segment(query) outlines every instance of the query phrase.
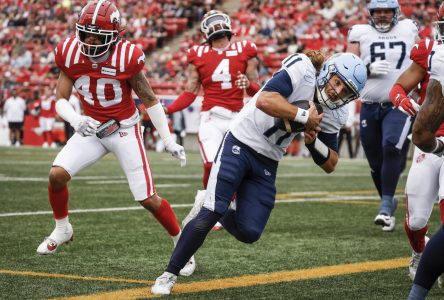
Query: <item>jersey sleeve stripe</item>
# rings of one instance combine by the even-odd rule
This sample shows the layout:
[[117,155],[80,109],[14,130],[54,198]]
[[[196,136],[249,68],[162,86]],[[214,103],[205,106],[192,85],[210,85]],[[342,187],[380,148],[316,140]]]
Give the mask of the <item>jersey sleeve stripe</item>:
[[204,47],[203,46],[199,46],[197,56],[200,57],[202,56],[203,49]]
[[80,53],[80,49],[77,45],[76,50],[76,52],[73,64],[77,64],[79,61],[80,55],[81,51]]
[[237,49],[239,53],[243,53],[241,52],[243,51],[241,42],[238,41],[236,44],[237,45]]
[[210,46],[205,46],[204,51],[204,53],[208,53],[210,48],[208,47]]
[[65,39],[65,40],[63,44],[62,51],[62,56],[64,54],[65,50],[66,47],[68,43],[71,39],[72,38],[69,38]]
[[114,49],[114,52],[112,58],[111,65],[114,67],[116,67],[117,53],[119,46],[121,42],[120,40],[116,45]]
[[127,63],[129,64],[130,60],[131,60],[132,56],[135,46],[134,44],[131,44],[128,57]]
[[74,49],[77,44],[75,41],[75,39],[73,39],[69,48],[67,55],[66,54],[65,66],[68,67],[70,66],[71,58],[72,58],[72,54],[74,50]]
[[125,41],[125,43],[123,43],[120,57],[120,72],[124,72],[125,70],[125,59],[126,49],[129,43],[127,42],[129,41]]

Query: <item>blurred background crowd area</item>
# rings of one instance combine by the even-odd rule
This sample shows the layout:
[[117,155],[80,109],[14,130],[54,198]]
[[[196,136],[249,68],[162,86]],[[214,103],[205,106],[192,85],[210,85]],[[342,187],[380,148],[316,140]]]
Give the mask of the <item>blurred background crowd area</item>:
[[[288,0],[241,0],[239,9],[230,14],[236,35],[234,39],[246,39],[255,42],[258,48],[260,63],[259,71],[261,83],[270,77],[273,72],[280,68],[281,60],[291,53],[314,49],[321,49],[327,54],[345,50],[348,29],[355,24],[367,22],[366,0],[334,0],[312,1]],[[54,63],[53,49],[60,40],[75,33],[75,25],[80,9],[87,2],[78,0],[46,1],[2,0],[0,4],[0,75],[0,98],[2,102],[7,99],[11,90],[16,86],[22,98],[29,102],[37,100],[45,86],[55,87],[58,71]],[[231,0],[178,1],[170,0],[155,1],[117,0],[116,3],[121,12],[125,29],[123,37],[135,43],[147,53],[147,75],[155,92],[159,94],[180,94],[186,79],[186,51],[194,44],[201,44],[203,40],[200,31],[200,20],[207,11],[219,8]],[[442,2],[421,0],[400,0],[402,15],[417,21],[422,37],[428,37],[433,35],[432,29],[437,7]]]

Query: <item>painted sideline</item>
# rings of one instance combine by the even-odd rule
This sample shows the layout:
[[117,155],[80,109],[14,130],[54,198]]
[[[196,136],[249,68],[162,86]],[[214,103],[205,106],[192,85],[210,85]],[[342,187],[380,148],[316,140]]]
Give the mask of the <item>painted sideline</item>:
[[[187,283],[180,284],[176,284],[173,289],[173,294],[183,294],[212,291],[233,288],[250,287],[250,286],[271,284],[321,278],[354,274],[401,268],[407,267],[410,257],[405,257],[388,260],[374,261],[360,263],[346,264],[307,269],[288,271],[283,271],[266,274],[249,275],[212,280]],[[149,286],[144,288],[129,289],[74,297],[57,298],[60,300],[82,300],[105,299],[127,299],[154,298],[159,296],[151,294]]]

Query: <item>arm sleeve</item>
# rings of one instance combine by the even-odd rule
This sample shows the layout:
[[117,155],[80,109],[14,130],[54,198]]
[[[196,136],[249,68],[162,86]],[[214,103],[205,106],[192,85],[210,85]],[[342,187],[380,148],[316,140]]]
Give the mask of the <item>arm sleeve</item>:
[[329,148],[335,151],[336,152],[338,152],[338,135],[335,133],[326,133],[322,131],[318,133],[317,138],[321,141]]
[[361,32],[361,26],[357,25],[353,25],[348,32],[347,41],[351,43],[358,42],[360,42],[360,37],[362,33]]
[[291,95],[293,91],[293,87],[291,79],[289,75],[286,70],[281,70],[273,76],[266,84],[263,89],[265,91],[275,92],[280,93],[283,97],[287,98]]
[[257,46],[253,43],[249,41],[247,41],[245,48],[247,59],[249,59],[257,57]]

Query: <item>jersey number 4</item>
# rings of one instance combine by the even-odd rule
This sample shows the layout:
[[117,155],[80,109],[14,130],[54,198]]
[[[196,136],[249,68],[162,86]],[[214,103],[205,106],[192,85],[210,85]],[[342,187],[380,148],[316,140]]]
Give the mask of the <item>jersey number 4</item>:
[[232,88],[231,77],[231,75],[229,69],[229,59],[222,59],[222,60],[219,64],[214,71],[212,75],[212,81],[215,82],[221,82],[221,89],[228,89]]
[[[378,48],[380,49],[378,50],[385,50],[385,45],[387,45],[383,42],[375,42],[377,43],[373,43],[370,45],[370,49],[371,61],[372,63],[376,61],[376,58],[380,58],[380,60],[387,60],[385,51],[377,52]],[[396,69],[400,69],[401,68],[406,55],[406,45],[405,43],[401,41],[396,41],[398,42],[390,42],[388,43],[389,47],[389,49],[396,49],[394,48],[399,47],[401,48],[401,52],[400,56],[396,65]]]
[[109,78],[101,78],[97,80],[96,85],[96,90],[94,94],[90,91],[91,77],[83,75],[75,81],[74,85],[79,94],[82,95],[85,101],[92,106],[94,106],[94,99],[97,99],[102,107],[108,107],[120,103],[122,100],[122,90],[121,86],[120,81],[115,79]]

